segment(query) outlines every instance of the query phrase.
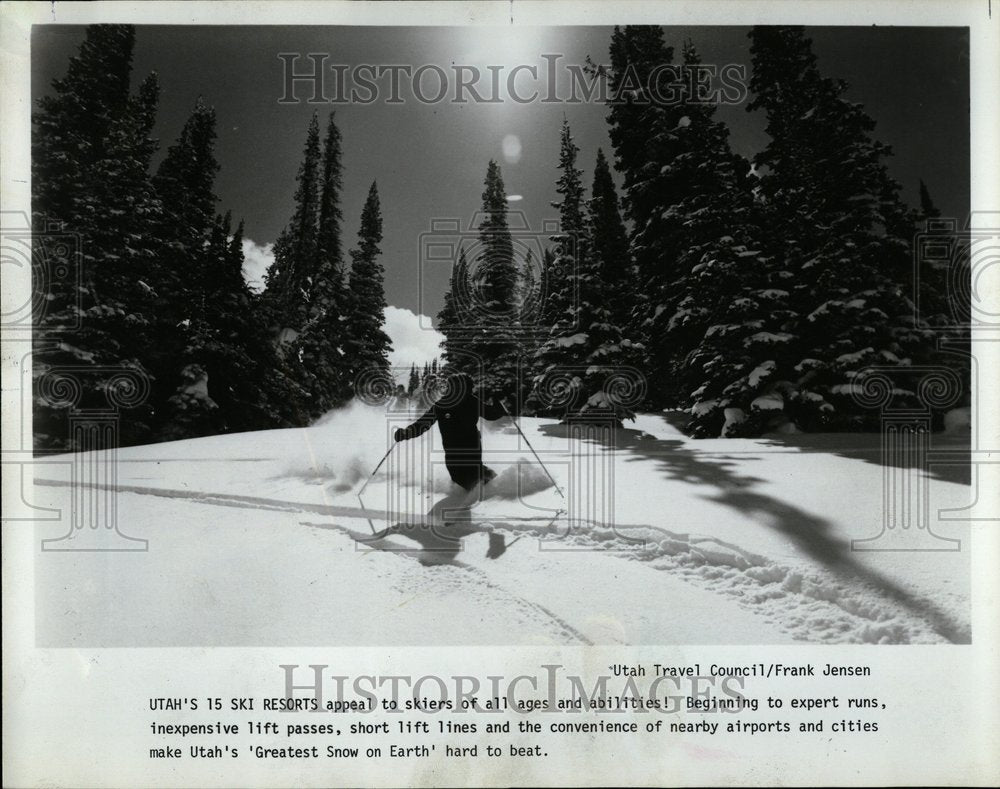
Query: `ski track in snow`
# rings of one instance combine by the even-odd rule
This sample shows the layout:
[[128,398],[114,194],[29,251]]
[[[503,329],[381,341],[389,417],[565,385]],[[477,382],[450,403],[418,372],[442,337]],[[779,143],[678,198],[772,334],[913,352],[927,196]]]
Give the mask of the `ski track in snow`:
[[[494,583],[485,572],[460,560],[451,560],[445,565],[437,565],[441,567],[454,566],[476,577],[475,585],[499,591],[513,598],[513,602],[529,612],[539,613],[556,625],[559,632],[564,638],[573,639],[585,645],[593,645],[592,641],[546,607],[525,598],[505,587]],[[299,521],[301,525],[313,528],[335,530],[350,537],[356,542],[367,545],[372,544],[372,536],[339,524],[328,524]],[[391,537],[379,541],[387,542],[397,546],[389,552],[417,560],[421,552]],[[375,551],[387,549],[373,546],[371,550]],[[534,621],[535,617],[529,616],[525,618]]]
[[[808,565],[786,566],[717,538],[675,533],[650,525],[619,525],[613,528],[591,521],[574,520],[571,528],[564,517],[558,528],[551,518],[498,518],[497,531],[516,537],[533,536],[541,542],[558,543],[561,550],[603,550],[623,559],[642,562],[685,581],[731,597],[797,639],[814,643],[970,643],[970,624],[955,621],[930,600],[912,594],[868,572],[845,570],[841,576]],[[319,514],[344,519],[402,520],[398,513],[367,513],[359,507],[334,506],[228,494],[127,485],[94,487],[144,495],[177,498],[208,505]],[[593,643],[574,627],[543,606],[491,581],[486,572],[454,559],[448,563],[476,578],[475,584],[485,584],[512,597],[524,609],[536,612],[555,625],[563,636],[585,644]],[[360,542],[371,541],[371,535],[336,523],[322,524],[299,521],[310,528],[334,529]],[[70,482],[36,478],[36,485],[69,486]],[[390,552],[413,555],[415,550]]]

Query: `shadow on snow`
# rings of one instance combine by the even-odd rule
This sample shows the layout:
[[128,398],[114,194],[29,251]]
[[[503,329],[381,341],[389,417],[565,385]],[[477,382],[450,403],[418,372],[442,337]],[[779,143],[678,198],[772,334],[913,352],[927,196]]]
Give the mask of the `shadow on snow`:
[[549,425],[540,428],[541,432],[559,438],[573,437],[611,452],[625,452],[634,456],[631,461],[652,460],[667,479],[698,486],[706,499],[756,520],[786,536],[813,561],[838,575],[843,583],[859,582],[874,587],[887,597],[918,617],[926,620],[938,634],[954,643],[969,643],[971,639],[968,629],[952,621],[947,613],[926,598],[915,595],[876,570],[863,565],[854,555],[847,540],[832,535],[830,521],[794,505],[753,489],[763,480],[745,474],[744,464],[750,457],[741,455],[738,466],[733,457],[714,456],[708,461],[683,440],[661,439],[635,429],[621,428],[616,430],[572,425]]

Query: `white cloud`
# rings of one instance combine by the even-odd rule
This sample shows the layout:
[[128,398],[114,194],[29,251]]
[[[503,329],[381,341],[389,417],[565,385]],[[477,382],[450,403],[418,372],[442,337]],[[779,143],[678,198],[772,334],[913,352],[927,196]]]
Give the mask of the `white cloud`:
[[[418,315],[409,309],[386,306],[384,330],[391,340],[393,349],[389,357],[390,364],[395,368],[400,368],[400,375],[405,377],[411,365],[415,364],[419,367],[441,356],[440,344],[444,337],[440,332],[431,327],[431,318]],[[249,287],[257,293],[264,289],[264,275],[274,261],[273,244],[260,245],[250,239],[243,239],[244,261],[243,276]]]
[[264,288],[264,275],[274,261],[274,251],[273,244],[260,245],[250,239],[244,238],[242,242],[244,261],[242,272],[245,280],[252,291],[260,293]]
[[413,363],[417,364],[418,368],[440,356],[440,343],[444,338],[440,332],[430,327],[431,320],[426,316],[418,315],[409,309],[387,306],[385,310],[385,322],[383,329],[392,341],[393,350],[389,356],[390,364],[395,368],[401,368],[397,373],[398,378],[400,372],[405,375]]

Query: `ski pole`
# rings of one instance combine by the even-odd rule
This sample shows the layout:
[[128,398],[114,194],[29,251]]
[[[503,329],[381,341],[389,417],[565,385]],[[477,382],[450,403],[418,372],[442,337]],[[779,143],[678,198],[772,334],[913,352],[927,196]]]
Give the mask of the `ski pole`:
[[534,456],[536,460],[545,472],[551,482],[561,497],[565,500],[564,494],[548,470],[519,426],[517,419],[512,416],[501,400],[500,405],[506,415],[511,418],[520,436],[525,442]]
[[393,450],[398,442],[394,442],[387,451],[376,467],[357,494],[359,496],[363,493],[369,483],[382,466]]

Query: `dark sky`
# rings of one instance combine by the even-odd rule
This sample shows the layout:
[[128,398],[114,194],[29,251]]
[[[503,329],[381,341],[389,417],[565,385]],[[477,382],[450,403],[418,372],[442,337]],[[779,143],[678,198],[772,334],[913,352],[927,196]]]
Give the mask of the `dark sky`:
[[[273,27],[139,26],[132,84],[154,69],[160,74],[162,92],[157,129],[162,151],[172,142],[199,95],[217,109],[220,208],[245,218],[247,236],[260,244],[272,243],[289,218],[306,129],[317,104],[279,104],[284,88],[281,52],[328,52],[327,64],[434,64],[448,70],[455,64],[479,66],[485,75],[479,91],[488,92],[488,65],[503,66],[503,79],[516,64],[535,64],[544,75],[543,54],[559,54],[560,75],[565,63],[608,62],[609,28],[569,27],[555,28]],[[564,115],[572,125],[588,190],[598,145],[610,154],[605,107],[598,103],[422,103],[413,99],[404,79],[403,104],[335,105],[343,138],[345,238],[353,247],[364,197],[372,180],[378,181],[385,227],[384,254],[387,302],[434,316],[440,307],[448,273],[440,266],[420,281],[420,243],[434,218],[462,218],[464,227],[479,206],[487,162],[492,157],[500,161],[508,194],[524,196],[510,208],[523,211],[533,230],[552,217],[559,131]],[[965,218],[969,208],[969,68],[967,31],[957,28],[808,28],[823,75],[847,80],[849,100],[861,103],[877,122],[876,137],[894,148],[889,171],[902,184],[904,197],[915,204],[919,178],[923,178],[944,215]],[[61,76],[83,37],[82,27],[38,26],[32,36],[32,81],[34,96],[48,90],[52,78]],[[708,64],[750,63],[747,27],[666,27],[666,39],[678,49],[685,38],[691,38]],[[740,106],[721,106],[718,116],[731,128],[733,148],[749,157],[766,145],[763,117]],[[503,139],[516,135],[521,147],[519,159],[504,156]],[[424,90],[433,94],[437,82],[428,74]],[[336,90],[332,76],[327,78],[327,94]],[[527,74],[518,89],[530,93]]]

